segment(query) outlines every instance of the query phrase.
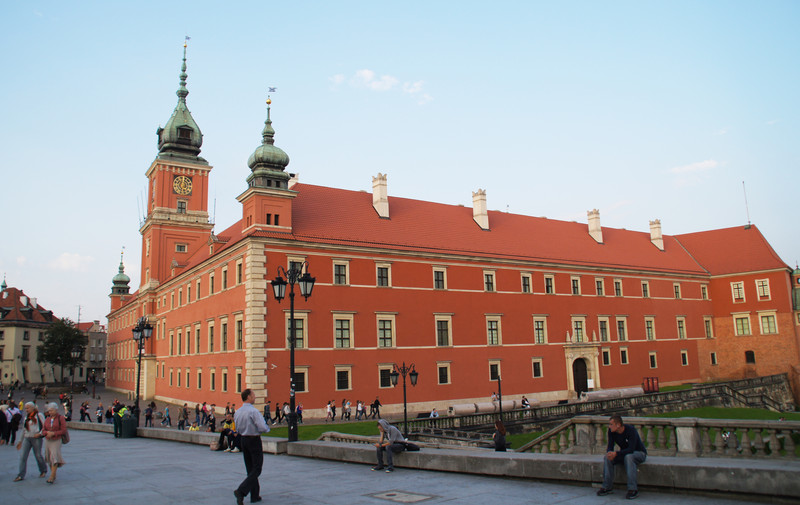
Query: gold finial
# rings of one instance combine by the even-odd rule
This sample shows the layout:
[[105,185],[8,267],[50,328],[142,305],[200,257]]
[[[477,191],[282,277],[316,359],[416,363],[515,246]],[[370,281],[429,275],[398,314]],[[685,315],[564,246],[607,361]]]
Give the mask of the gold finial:
[[184,48],[188,47],[187,46],[187,42],[192,39],[190,38],[192,37],[186,36],[185,35]]
[[266,103],[268,106],[271,105],[272,101],[271,103],[271,99],[268,95],[267,101],[266,99]]

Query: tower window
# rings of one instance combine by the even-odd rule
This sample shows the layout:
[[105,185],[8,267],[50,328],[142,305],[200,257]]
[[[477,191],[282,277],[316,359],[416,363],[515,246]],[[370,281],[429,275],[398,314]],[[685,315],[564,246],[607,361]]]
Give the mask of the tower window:
[[191,133],[192,133],[191,129],[187,128],[179,128],[178,131],[178,135],[179,139],[184,140],[191,140]]
[[187,202],[184,200],[179,200],[177,203],[177,212],[181,214],[186,214],[187,210]]
[[274,224],[275,226],[279,226],[279,215],[277,214],[275,214],[274,219]]

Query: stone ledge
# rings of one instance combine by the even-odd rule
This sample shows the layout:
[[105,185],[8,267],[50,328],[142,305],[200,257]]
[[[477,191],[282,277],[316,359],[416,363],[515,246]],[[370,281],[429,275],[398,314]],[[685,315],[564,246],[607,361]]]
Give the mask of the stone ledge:
[[[651,456],[639,468],[639,482],[641,486],[696,493],[724,492],[761,500],[784,499],[796,499],[800,497],[800,462],[791,460],[778,460],[666,457]],[[424,448],[418,452],[405,452],[395,455],[394,463],[398,467],[497,476],[591,484],[602,482],[602,456],[519,453],[499,453],[488,450],[431,449]],[[371,445],[339,442],[310,441],[287,444],[286,451],[290,455],[368,464],[376,464],[375,448]],[[619,490],[624,489],[626,480],[622,468],[618,467],[615,482]]]
[[[211,443],[218,441],[219,437],[219,432],[214,433],[208,432],[192,432],[188,430],[181,430],[166,428],[147,428],[139,427],[137,430],[137,436],[143,438],[149,438],[202,445],[209,447]],[[274,437],[262,437],[262,448],[265,453],[276,454],[282,454],[287,452],[286,449],[288,443],[286,439]],[[67,423],[69,429],[77,429],[106,432],[113,436],[113,424],[77,422],[72,421]]]

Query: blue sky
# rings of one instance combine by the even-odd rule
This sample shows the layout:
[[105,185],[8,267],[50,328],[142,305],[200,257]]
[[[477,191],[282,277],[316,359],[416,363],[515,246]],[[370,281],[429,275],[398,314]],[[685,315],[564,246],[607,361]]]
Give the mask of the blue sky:
[[649,219],[661,218],[664,234],[677,234],[746,224],[747,220],[742,182],[746,183],[750,217],[791,267],[800,256],[800,240],[792,220],[800,131],[800,1],[544,2],[233,2],[29,2],[0,3],[0,156],[3,238],[0,242],[0,274],[60,316],[83,320],[104,319],[121,247],[133,290],[139,285],[139,203],[147,189],[144,173],[157,153],[155,129],[167,121],[175,105],[184,36],[188,34],[188,106],[204,134],[203,155],[213,166],[209,206],[220,232],[242,216],[236,197],[246,188],[247,159],[260,142],[268,86],[274,86],[272,114],[277,144],[291,156],[290,170],[307,183],[370,191],[372,175],[388,173],[389,195],[471,206],[471,191],[486,189],[489,209],[586,223],[586,210],[600,209],[602,226],[647,231]]

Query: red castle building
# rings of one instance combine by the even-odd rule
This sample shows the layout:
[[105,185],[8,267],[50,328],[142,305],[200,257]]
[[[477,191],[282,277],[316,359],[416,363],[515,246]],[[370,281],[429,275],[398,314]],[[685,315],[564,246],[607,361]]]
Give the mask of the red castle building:
[[250,174],[243,171],[242,218],[217,234],[208,219],[208,177],[212,167],[199,155],[203,137],[187,107],[185,52],[177,105],[165,127],[158,130],[158,154],[146,172],[149,183],[146,220],[142,226],[141,286],[131,295],[122,263],[113,284],[108,325],[108,387],[130,392],[136,389],[137,353],[131,330],[143,315],[155,329],[142,357],[142,398],[176,402],[235,403],[242,388],[253,388],[260,403],[289,401],[289,306],[272,298],[271,280],[283,269],[306,262],[317,283],[309,300],[298,299],[295,313],[297,402],[310,414],[320,414],[329,400],[372,401],[377,395],[389,410],[402,409],[402,391],[390,385],[392,363],[414,363],[420,380],[409,396],[411,412],[488,399],[501,375],[504,398],[550,400],[576,397],[581,391],[639,385],[645,377],[658,377],[661,384],[738,378],[788,372],[797,392],[798,336],[797,273],[780,260],[755,225],[672,236],[662,234],[660,221],[651,221],[649,233],[602,227],[598,210],[588,212],[588,225],[487,210],[485,190],[473,192],[473,208],[389,196],[386,175],[373,176],[373,193],[303,184],[286,172],[289,156],[275,145],[269,106],[261,143],[249,158]]

